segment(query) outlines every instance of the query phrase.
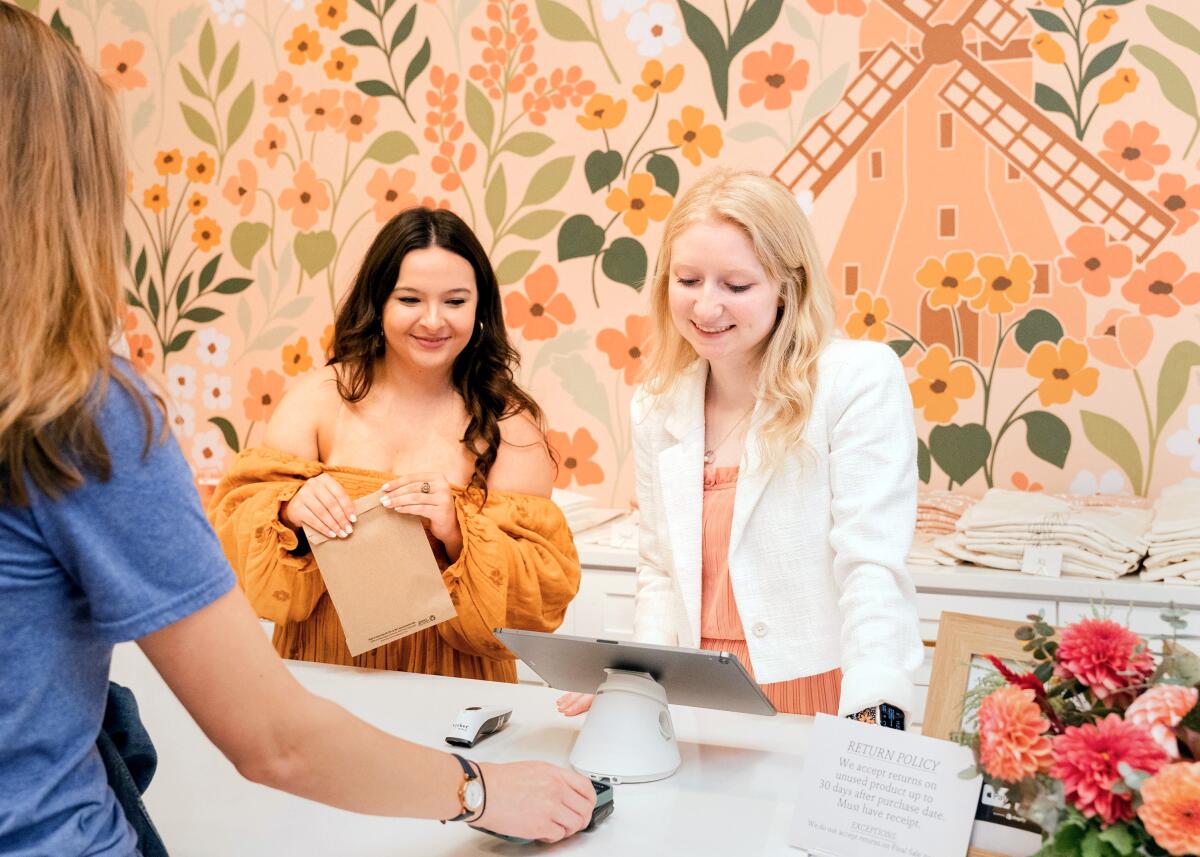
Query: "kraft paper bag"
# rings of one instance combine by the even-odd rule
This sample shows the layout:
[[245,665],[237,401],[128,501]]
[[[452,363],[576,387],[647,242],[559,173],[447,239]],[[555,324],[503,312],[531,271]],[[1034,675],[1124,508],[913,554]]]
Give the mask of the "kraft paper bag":
[[344,629],[349,652],[355,656],[457,616],[420,518],[397,513],[378,504],[384,492],[378,491],[355,501],[357,518],[352,535],[344,539],[333,538],[305,527],[306,536],[333,604]]

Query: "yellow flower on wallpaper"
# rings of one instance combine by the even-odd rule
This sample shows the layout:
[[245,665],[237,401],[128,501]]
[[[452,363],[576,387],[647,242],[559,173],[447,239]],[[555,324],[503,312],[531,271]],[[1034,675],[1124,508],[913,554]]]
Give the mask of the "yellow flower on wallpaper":
[[1030,43],[1034,51],[1040,59],[1052,65],[1058,65],[1065,62],[1065,52],[1061,45],[1048,34],[1043,32],[1036,35]]
[[161,184],[155,184],[144,190],[143,201],[144,207],[156,214],[161,212],[168,206],[168,194],[165,186]]
[[1087,43],[1093,45],[1103,40],[1108,36],[1109,32],[1118,19],[1118,15],[1115,10],[1106,8],[1099,11],[1089,25],[1086,33]]
[[322,354],[327,358],[332,356],[332,349],[335,330],[335,325],[331,323],[326,325],[320,337],[319,342]]
[[641,73],[641,83],[633,85],[633,94],[642,102],[649,101],[656,94],[665,94],[674,91],[682,83],[684,76],[684,69],[682,64],[676,64],[666,71],[659,60],[655,59],[647,62]]
[[950,352],[944,345],[932,345],[916,367],[919,377],[908,385],[915,408],[924,409],[924,419],[938,423],[948,423],[957,412],[960,400],[970,399],[975,394],[975,379],[971,369],[966,365],[952,365]]
[[673,200],[668,194],[654,194],[654,179],[649,173],[636,173],[631,175],[626,189],[615,187],[606,198],[606,205],[612,212],[623,213],[623,222],[633,235],[640,236],[645,232],[650,220],[663,221],[672,208]]
[[101,77],[112,89],[136,89],[147,85],[147,78],[137,67],[144,53],[144,45],[138,40],[129,40],[118,46],[114,44],[105,45],[100,54]]
[[998,314],[1010,311],[1016,306],[1026,303],[1031,298],[1034,269],[1025,255],[1017,254],[1006,264],[1001,257],[990,255],[981,256],[977,261],[978,268],[984,279],[984,289],[970,304],[972,308]]
[[314,62],[319,59],[323,51],[319,33],[313,30],[303,23],[294,28],[291,38],[283,44],[288,53],[288,59],[291,64],[302,65],[310,61]]
[[193,192],[189,198],[187,204],[188,209],[191,214],[195,216],[204,210],[208,202],[207,197],[198,192]]
[[226,181],[222,194],[224,198],[235,205],[240,206],[238,212],[240,216],[245,217],[251,214],[255,205],[258,182],[257,171],[253,163],[247,159],[240,159],[237,166],[237,175],[233,175]]
[[855,312],[848,317],[845,326],[846,333],[853,338],[858,339],[867,338],[874,341],[882,341],[886,335],[886,321],[890,314],[890,307],[885,297],[876,297],[865,291],[860,291],[855,294],[854,305]]
[[196,183],[207,184],[213,180],[216,165],[213,159],[204,152],[199,153],[188,159],[186,174],[189,180]]
[[364,135],[373,131],[377,124],[376,115],[379,109],[379,100],[374,97],[364,97],[358,93],[348,91],[343,94],[344,117],[338,130],[346,136],[349,141],[354,142],[362,140]]
[[1116,69],[1113,75],[1101,85],[1098,95],[1098,103],[1103,104],[1110,104],[1116,102],[1125,95],[1131,93],[1137,89],[1140,79],[1135,69],[1127,67]]
[[317,22],[319,26],[335,30],[339,27],[339,25],[347,20],[346,0],[325,0],[317,4],[316,9]]
[[584,108],[584,112],[575,118],[579,125],[587,130],[610,130],[619,126],[626,116],[627,104],[625,98],[615,102],[610,96],[602,94],[596,94],[589,99]]
[[208,252],[220,242],[222,231],[217,222],[210,217],[200,217],[195,220],[192,236],[192,240],[201,251]]
[[1032,377],[1042,379],[1037,389],[1042,406],[1068,403],[1076,391],[1083,396],[1090,396],[1098,388],[1099,370],[1094,367],[1087,367],[1088,351],[1085,345],[1072,339],[1064,337],[1057,345],[1048,341],[1041,342],[1032,350],[1027,365],[1027,370]]
[[668,138],[672,144],[680,147],[682,156],[696,166],[701,164],[701,151],[706,156],[712,158],[719,154],[723,146],[723,140],[719,127],[714,124],[704,124],[704,112],[699,107],[685,106],[679,120],[671,120],[668,124]]
[[295,376],[311,369],[313,361],[309,353],[309,346],[307,337],[301,335],[294,344],[284,345],[282,349],[282,366],[284,373],[290,376]]
[[347,82],[351,80],[354,71],[358,63],[358,58],[340,46],[333,49],[328,60],[323,65],[324,71],[329,79]]
[[182,156],[179,149],[171,149],[173,150],[160,151],[155,158],[155,168],[157,173],[161,176],[175,175],[180,173],[182,166]]
[[328,129],[336,129],[342,124],[344,117],[344,112],[340,106],[340,94],[338,90],[330,88],[312,92],[303,97],[301,104],[303,111],[307,118],[304,126],[305,130],[317,132]]
[[292,211],[291,220],[293,225],[302,230],[309,230],[316,224],[320,212],[330,207],[330,198],[325,184],[319,180],[310,162],[303,161],[293,177],[293,187],[286,189],[279,194],[278,202],[280,209]]
[[301,88],[296,85],[290,72],[286,71],[280,71],[272,83],[264,85],[262,91],[262,102],[270,108],[268,115],[274,117],[289,117],[291,106],[301,99]]
[[367,193],[375,201],[374,210],[377,223],[385,223],[401,211],[418,205],[418,200],[412,189],[416,181],[416,176],[413,171],[400,167],[390,177],[385,169],[378,167],[367,185]]
[[262,137],[254,144],[254,155],[264,159],[268,167],[274,168],[280,154],[285,150],[287,139],[285,134],[273,123],[268,123],[264,128]]
[[983,278],[972,276],[976,263],[972,253],[963,251],[948,254],[943,262],[930,257],[916,274],[917,283],[929,291],[928,301],[931,308],[954,307],[961,301],[969,300],[978,296],[983,287]]

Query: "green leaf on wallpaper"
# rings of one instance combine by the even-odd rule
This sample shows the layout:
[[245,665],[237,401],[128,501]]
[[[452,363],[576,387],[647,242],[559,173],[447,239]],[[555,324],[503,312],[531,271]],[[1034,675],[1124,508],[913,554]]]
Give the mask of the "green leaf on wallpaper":
[[153,321],[157,322],[159,318],[159,311],[160,307],[158,290],[152,276],[148,281],[147,298],[147,309]]
[[1039,342],[1047,341],[1058,343],[1062,338],[1064,331],[1061,324],[1053,314],[1041,309],[1032,309],[1017,324],[1015,332],[1015,339],[1019,347],[1028,354]]
[[1147,69],[1153,73],[1165,98],[1175,107],[1194,119],[1199,119],[1195,92],[1185,73],[1172,61],[1162,54],[1147,46],[1135,45],[1129,48],[1130,54]]
[[784,142],[773,128],[763,123],[755,122],[747,122],[730,128],[724,133],[727,138],[744,143],[752,142],[765,137],[774,137]]
[[1050,32],[1063,33],[1069,33],[1070,30],[1066,22],[1053,13],[1044,9],[1030,8],[1028,11],[1031,18],[1043,29]]
[[254,96],[254,82],[250,81],[235,99],[229,110],[227,122],[227,135],[226,148],[230,147],[239,139],[246,129],[253,113],[255,101]]
[[342,41],[352,46],[381,48],[381,46],[373,34],[368,30],[359,28],[348,31],[340,36]]
[[929,435],[929,448],[932,459],[956,484],[963,485],[985,465],[992,446],[991,435],[983,425],[973,423],[962,425],[951,424],[934,426]]
[[533,377],[554,358],[583,350],[587,347],[589,340],[589,332],[576,328],[561,331],[559,335],[543,344],[529,365],[529,378]]
[[1147,15],[1156,28],[1169,40],[1195,53],[1200,54],[1200,30],[1193,23],[1181,16],[1156,6],[1150,5],[1146,7]]
[[165,355],[177,352],[183,350],[196,331],[193,329],[184,331],[176,335],[164,348]]
[[791,28],[802,38],[811,41],[816,41],[816,36],[811,24],[808,19],[796,6],[788,5],[784,10]]
[[223,417],[215,416],[217,417],[210,417],[207,421],[219,429],[228,447],[235,453],[240,452],[239,441],[236,430],[229,420]]
[[731,60],[745,47],[751,44],[769,31],[777,21],[783,4],[783,0],[754,0],[748,7],[744,6],[744,11],[730,35],[728,55]]
[[501,165],[497,169],[485,194],[485,214],[494,234],[498,230],[504,219],[507,203],[507,184],[503,166]]
[[919,480],[925,484],[929,483],[931,476],[931,458],[929,448],[924,439],[918,438],[918,450],[917,459]]
[[656,153],[650,157],[647,163],[647,171],[654,177],[656,185],[672,196],[677,193],[680,182],[679,170],[673,159],[660,153]]
[[490,101],[474,83],[467,81],[465,85],[465,112],[468,125],[486,147],[490,146],[494,130],[494,114]]
[[406,93],[411,85],[424,70],[430,61],[431,53],[430,39],[426,38],[418,52],[413,58],[406,69],[404,87]]
[[50,23],[53,30],[74,46],[76,43],[72,31],[63,20],[58,9],[53,14]]
[[269,329],[261,333],[254,341],[249,350],[254,351],[278,348],[296,332],[297,328],[293,324]]
[[110,7],[114,14],[130,32],[150,33],[150,25],[142,5],[134,0],[111,0]]
[[131,307],[140,309],[144,308],[139,298],[133,292],[128,289],[125,289],[125,299],[127,304]]
[[354,0],[357,4],[369,13],[375,16],[379,14],[372,0]]
[[39,15],[40,7],[40,0],[15,0],[15,4],[19,7],[29,12],[34,15]]
[[1138,445],[1130,433],[1120,422],[1107,416],[1082,409],[1080,415],[1085,434],[1090,443],[1099,451],[1117,464],[1129,479],[1135,493],[1142,494],[1143,465]]
[[137,260],[135,264],[134,276],[136,285],[140,288],[146,273],[147,267],[147,255],[144,247],[140,252]]
[[528,240],[537,240],[546,236],[559,224],[565,213],[561,211],[544,209],[527,213],[515,222],[510,229],[511,233]]
[[187,89],[196,97],[206,99],[207,97],[204,87],[189,69],[182,63],[179,66],[181,77]]
[[818,84],[806,99],[800,122],[801,127],[807,126],[809,121],[828,112],[837,104],[845,88],[850,67],[848,63],[844,63]]
[[216,61],[217,48],[211,19],[207,19],[202,29],[198,46],[198,57],[202,74],[206,81],[211,74]]
[[1106,72],[1115,65],[1127,44],[1127,40],[1123,40],[1104,49],[1090,61],[1080,84],[1081,89],[1093,80]]
[[914,343],[913,339],[896,339],[889,340],[887,344],[893,349],[897,356],[903,358],[911,348]]
[[570,217],[565,221],[559,231],[557,242],[558,259],[560,262],[575,258],[593,256],[599,253],[603,247],[605,239],[605,231],[587,214],[578,214]]
[[167,56],[177,56],[182,51],[195,28],[200,16],[207,6],[196,5],[185,8],[176,13],[171,19],[168,26],[169,31]]
[[611,421],[607,392],[598,379],[594,367],[581,355],[577,353],[555,357],[551,362],[551,369],[559,379],[562,386],[578,407],[607,426]]
[[403,132],[394,130],[385,133],[374,140],[368,149],[365,157],[383,164],[393,164],[419,152],[412,138]]
[[1035,103],[1044,110],[1059,113],[1067,116],[1074,121],[1075,117],[1074,112],[1064,97],[1055,90],[1044,84],[1038,82],[1035,86]]
[[207,307],[196,307],[184,314],[182,318],[189,321],[197,323],[207,323],[216,320],[224,315],[223,311]]
[[1091,8],[1106,6],[1122,6],[1134,1],[1132,0],[1096,0],[1098,1],[1091,4]]
[[355,86],[360,91],[369,96],[376,97],[401,97],[391,85],[384,81],[376,79],[370,79],[371,80],[356,81]]
[[270,232],[269,226],[262,222],[255,222],[241,221],[234,226],[229,244],[235,260],[243,267],[249,269],[256,255],[267,242]]
[[728,75],[731,58],[728,54],[724,39],[717,27],[705,14],[686,0],[677,0],[688,37],[704,57],[708,65],[715,95],[723,117],[727,115]]
[[552,160],[540,167],[531,179],[521,203],[521,207],[536,205],[546,202],[562,190],[568,180],[574,161],[574,156],[564,156]]
[[536,0],[538,14],[547,33],[557,39],[570,42],[595,41],[595,37],[580,16],[563,4],[552,0]]
[[1031,411],[1020,415],[1017,419],[1026,421],[1027,444],[1030,451],[1039,458],[1061,469],[1064,465],[1071,446],[1071,433],[1066,424],[1054,414],[1044,411]]
[[337,241],[332,231],[325,230],[314,232],[300,233],[296,235],[293,244],[296,257],[305,273],[311,277],[325,269],[332,260],[337,248]]
[[239,60],[240,47],[240,43],[235,43],[226,56],[221,66],[218,76],[216,94],[220,95],[231,83],[236,72]]
[[236,316],[239,328],[242,334],[243,339],[248,345],[252,316],[251,310],[248,299],[243,295],[238,301],[236,311]]
[[621,154],[614,150],[597,150],[592,151],[585,160],[584,171],[590,190],[594,193],[616,180],[620,174],[623,160]]
[[248,278],[227,278],[217,285],[214,291],[220,294],[231,295],[240,293],[250,286],[254,281]]
[[201,114],[193,108],[181,102],[180,107],[187,125],[194,135],[203,142],[213,146],[217,146],[216,134],[208,120]]
[[300,296],[290,301],[277,311],[276,316],[282,319],[293,319],[298,318],[306,311],[313,301],[313,296]]
[[648,265],[648,257],[645,249],[639,241],[630,237],[619,237],[605,250],[601,262],[601,267],[606,276],[615,281],[631,287],[638,291],[642,289],[645,281]]
[[1159,375],[1156,408],[1157,412],[1156,425],[1156,432],[1161,432],[1166,424],[1182,402],[1187,392],[1193,369],[1200,365],[1200,346],[1197,342],[1184,340],[1177,343],[1171,348],[1165,358]]
[[523,132],[513,136],[500,147],[499,152],[510,151],[522,157],[534,157],[543,153],[553,144],[553,140],[547,135],[536,132]]
[[223,254],[217,254],[208,262],[203,267],[198,278],[198,294],[203,293],[211,284],[214,279]]
[[417,6],[414,2],[414,4],[400,21],[393,34],[390,44],[390,50],[394,51],[397,47],[407,39],[413,30],[417,13]]
[[175,303],[177,313],[181,310],[186,300],[190,287],[192,275],[188,273],[180,284],[176,292]]
[[520,250],[512,253],[505,257],[496,267],[497,282],[502,286],[514,284],[522,278],[531,268],[538,255],[538,250]]
[[151,94],[146,97],[136,109],[130,123],[131,136],[135,137],[148,126],[154,114],[154,109],[156,105],[155,95]]

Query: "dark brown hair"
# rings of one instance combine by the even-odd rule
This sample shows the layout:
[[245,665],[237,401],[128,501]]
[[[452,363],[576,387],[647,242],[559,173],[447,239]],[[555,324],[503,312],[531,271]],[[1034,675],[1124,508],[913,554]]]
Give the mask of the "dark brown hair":
[[412,251],[436,246],[458,255],[472,265],[478,294],[475,324],[470,339],[452,366],[452,383],[466,405],[469,421],[461,441],[476,460],[469,486],[487,496],[487,478],[495,462],[501,441],[500,420],[525,412],[542,428],[542,410],[515,382],[514,371],[521,359],[509,341],[502,315],[499,287],[491,263],[476,236],[463,220],[450,211],[418,207],[402,211],[383,226],[368,250],[351,288],[338,310],[329,364],[335,366],[339,393],[345,402],[358,402],[368,395],[373,383],[376,361],[382,353],[382,329],[383,307],[396,286],[402,261]]

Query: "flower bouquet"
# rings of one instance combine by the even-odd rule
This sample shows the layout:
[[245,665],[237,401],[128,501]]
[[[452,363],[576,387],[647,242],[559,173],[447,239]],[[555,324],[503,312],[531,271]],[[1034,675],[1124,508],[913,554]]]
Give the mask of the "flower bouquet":
[[[1015,633],[1032,659],[1032,669],[1023,672],[989,655],[994,670],[966,695],[963,730],[955,737],[974,750],[978,768],[963,773],[971,778],[978,772],[994,787],[1005,790],[1014,813],[1042,828],[1043,845],[1035,857],[1126,857],[1130,855],[1199,855],[1200,843],[1200,659],[1177,644],[1174,636],[1162,639],[1161,651],[1153,651],[1144,639],[1110,618],[1086,618],[1056,633],[1038,614]],[[1176,633],[1185,626],[1181,613],[1173,608],[1162,615]]]

